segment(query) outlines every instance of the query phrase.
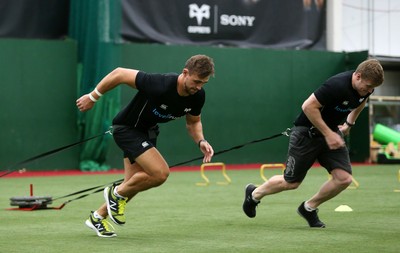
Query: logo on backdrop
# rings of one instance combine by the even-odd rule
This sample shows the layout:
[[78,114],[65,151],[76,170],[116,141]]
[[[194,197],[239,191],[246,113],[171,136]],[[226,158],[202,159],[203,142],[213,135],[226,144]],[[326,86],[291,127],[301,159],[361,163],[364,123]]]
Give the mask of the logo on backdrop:
[[196,18],[197,22],[197,26],[188,26],[188,33],[211,34],[211,27],[207,26],[202,26],[203,17],[204,18],[209,19],[210,17],[210,6],[205,4],[201,5],[201,7],[198,6],[198,5],[194,3],[189,5],[189,16],[192,20],[192,18]]
[[[197,25],[190,25],[187,29],[188,33],[195,34],[211,34],[213,28],[210,26],[203,25],[203,19],[210,20],[211,14],[211,6],[206,4],[202,4],[199,8],[199,4],[193,3],[189,5],[189,19],[196,19]],[[255,22],[256,18],[255,16],[248,16],[229,14],[224,13],[220,15],[218,13],[218,5],[214,5],[214,15],[213,25],[214,29],[213,33],[218,34],[218,26],[225,27],[253,27]]]
[[200,7],[196,4],[190,4],[189,7],[189,17],[192,18],[196,18],[198,26],[201,26],[203,18],[209,19],[210,17],[210,6],[205,4],[201,5],[201,7]]

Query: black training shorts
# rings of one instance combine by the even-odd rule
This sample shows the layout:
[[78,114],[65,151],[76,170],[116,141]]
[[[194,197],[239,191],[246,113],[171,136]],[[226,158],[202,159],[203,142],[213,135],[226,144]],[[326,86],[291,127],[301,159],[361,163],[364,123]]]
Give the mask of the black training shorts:
[[[297,182],[302,182],[311,166],[317,161],[330,173],[334,169],[338,168],[346,171],[352,175],[352,172],[348,149],[345,147],[334,150],[330,150],[323,136],[317,133],[316,135],[311,134],[308,127],[296,126],[292,128],[289,140],[288,155],[286,163],[286,168],[284,172],[284,179],[288,182],[292,183]],[[344,136],[339,130],[338,132],[342,137]]]
[[138,156],[142,154],[149,149],[156,146],[157,137],[159,133],[159,129],[158,125],[146,130],[130,127],[131,126],[113,125],[113,137],[116,143],[123,152],[124,158],[129,158],[130,162],[133,164]]

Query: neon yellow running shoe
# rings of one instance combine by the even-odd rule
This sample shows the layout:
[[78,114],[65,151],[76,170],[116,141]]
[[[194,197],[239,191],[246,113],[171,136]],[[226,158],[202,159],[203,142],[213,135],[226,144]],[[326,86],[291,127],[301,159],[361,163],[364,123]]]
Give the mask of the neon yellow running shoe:
[[106,187],[104,190],[104,197],[106,201],[107,205],[107,209],[110,219],[114,222],[119,225],[121,225],[125,224],[126,220],[124,213],[126,204],[128,198],[123,198],[115,196],[114,193],[115,186],[114,185],[110,187]]
[[103,237],[108,238],[117,236],[117,235],[113,230],[112,232],[111,228],[113,229],[112,225],[105,219],[99,219],[95,218],[93,214],[94,212],[92,211],[89,217],[85,222],[86,226],[87,226],[96,232],[99,237]]

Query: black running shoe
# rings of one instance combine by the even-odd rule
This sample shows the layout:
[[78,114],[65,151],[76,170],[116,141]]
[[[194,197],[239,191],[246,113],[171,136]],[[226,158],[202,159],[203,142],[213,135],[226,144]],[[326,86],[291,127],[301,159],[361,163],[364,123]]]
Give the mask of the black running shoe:
[[297,211],[299,215],[305,219],[308,223],[310,227],[325,228],[326,226],[321,220],[320,222],[318,215],[317,216],[318,209],[315,210],[310,212],[305,209],[304,204],[306,202],[302,202],[300,206],[298,207]]
[[256,208],[260,201],[256,202],[253,200],[252,196],[252,192],[257,188],[256,186],[252,184],[248,184],[245,188],[245,198],[243,204],[243,210],[246,215],[251,218],[254,218],[256,215]]

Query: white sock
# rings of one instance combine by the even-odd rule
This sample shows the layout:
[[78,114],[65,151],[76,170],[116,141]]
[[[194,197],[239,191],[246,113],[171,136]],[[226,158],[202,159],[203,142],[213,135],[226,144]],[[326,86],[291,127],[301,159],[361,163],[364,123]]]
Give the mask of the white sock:
[[257,199],[252,195],[252,200],[257,203],[259,203],[261,201]]
[[100,215],[99,215],[97,211],[96,210],[93,214],[94,218],[99,219],[104,219],[104,217]]
[[314,211],[315,210],[317,209],[315,208],[313,208],[309,206],[307,202],[305,202],[304,205],[305,209],[310,212]]
[[119,187],[115,187],[114,190],[114,195],[120,198],[125,198],[125,197],[120,195],[119,193],[118,195],[117,188]]

